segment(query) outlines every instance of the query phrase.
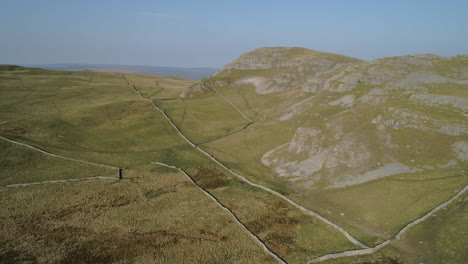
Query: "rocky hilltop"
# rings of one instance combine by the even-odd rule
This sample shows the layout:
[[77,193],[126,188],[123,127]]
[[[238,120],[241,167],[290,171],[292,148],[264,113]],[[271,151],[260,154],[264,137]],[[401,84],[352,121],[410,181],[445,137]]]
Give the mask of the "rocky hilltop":
[[[298,186],[336,188],[365,182],[392,175],[418,173],[465,165],[468,159],[468,56],[442,57],[430,54],[401,56],[365,61],[340,55],[299,48],[260,48],[242,55],[211,78],[212,82],[206,79],[184,92],[183,96],[199,95],[211,91],[211,85],[237,90],[253,89],[256,98],[278,98],[262,105],[261,111],[256,111],[258,121],[269,121],[269,130],[274,130],[284,126],[295,131],[287,143],[280,144],[264,153],[259,162],[270,168],[277,176],[286,178]],[[266,146],[272,142],[263,142]],[[261,120],[259,112],[263,113]]]

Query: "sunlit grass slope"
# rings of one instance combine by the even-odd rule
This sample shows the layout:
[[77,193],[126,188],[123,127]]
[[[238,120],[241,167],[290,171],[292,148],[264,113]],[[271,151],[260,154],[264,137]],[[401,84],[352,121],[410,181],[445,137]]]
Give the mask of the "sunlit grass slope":
[[153,99],[162,99],[177,98],[183,90],[192,85],[195,81],[174,77],[165,77],[143,74],[127,73],[123,74],[128,81],[137,86],[140,91],[146,98]]
[[166,101],[160,101],[154,102],[160,106],[172,118],[181,131],[189,137],[189,139],[196,143],[201,142],[227,134],[242,129],[249,122],[218,94],[213,94],[212,96],[192,98],[184,98],[176,100]]
[[[72,262],[118,262],[169,263],[271,263],[259,245],[254,243],[213,201],[208,199],[178,174],[171,173],[170,169],[148,165],[154,160],[186,169],[202,187],[215,194],[219,201],[233,210],[245,224],[271,248],[290,263],[301,263],[312,257],[354,247],[345,237],[327,225],[291,207],[278,198],[234,179],[184,141],[162,115],[147,102],[143,101],[123,79],[120,74],[103,72],[68,72],[12,67],[3,67],[0,73],[0,132],[3,136],[63,155],[124,168],[124,180],[113,183],[105,181],[79,182],[28,187],[14,190],[2,189],[2,227],[0,259],[7,261]],[[217,103],[209,97],[205,104],[214,104],[212,109],[195,104],[190,109],[191,122],[198,120],[200,109],[209,120],[209,111],[214,110],[216,122],[221,121],[224,113],[237,117],[240,125],[245,125],[245,120],[223,100]],[[27,180],[34,175],[21,163],[22,156],[3,172],[6,176],[16,172]],[[40,168],[61,171],[75,170],[75,168],[46,159]],[[219,135],[227,128],[214,126],[212,131],[189,130],[200,135]],[[145,75],[140,84],[148,95],[154,90],[150,85],[144,86],[150,77]],[[129,77],[130,82],[138,83],[138,76]],[[43,160],[33,155],[35,162]],[[67,177],[77,176],[70,171]],[[235,124],[225,120],[229,127]]]
[[167,121],[149,104],[140,99],[118,74],[102,72],[68,72],[25,69],[17,71],[0,72],[0,133],[13,139],[39,146],[44,149],[85,160],[89,159],[106,164],[123,167],[132,167],[147,163],[153,160],[165,161],[184,167],[199,162],[209,162],[192,149],[167,125]]
[[5,185],[27,183],[55,180],[61,180],[101,176],[114,177],[118,178],[117,169],[113,169],[90,165],[50,156],[31,149],[16,145],[0,139],[0,185]]
[[[407,223],[419,217],[449,198],[468,183],[467,164],[454,149],[456,142],[467,142],[466,110],[461,106],[456,107],[447,102],[450,98],[436,96],[467,98],[468,85],[466,79],[467,56],[446,58],[430,55],[410,56],[380,59],[369,63],[345,58],[292,48],[264,48],[247,53],[216,75],[210,78],[224,95],[255,122],[250,127],[242,132],[201,145],[205,149],[239,173],[258,183],[266,185],[285,194],[306,207],[315,210],[343,226],[365,243],[374,245],[392,236]],[[368,170],[375,170],[388,163],[397,162],[413,169],[415,173],[399,173],[364,183],[338,188],[326,189],[335,182],[360,173],[351,171],[345,165],[319,171],[313,181],[308,177],[279,176],[277,172],[263,163],[262,158],[267,152],[293,141],[298,128],[321,129],[317,149],[333,148],[341,143],[357,142],[354,147],[341,153],[355,153],[357,158],[369,153]],[[254,84],[239,82],[251,77],[260,77],[279,87],[277,91],[264,94],[258,93]],[[332,68],[319,74],[320,64],[314,62],[319,57],[309,58],[317,54],[324,61],[333,61],[337,64],[351,62],[355,64],[338,69]],[[283,163],[290,166],[307,158],[306,153],[295,154],[285,151],[274,158],[287,160]],[[308,84],[309,79],[328,88],[305,93],[301,85]],[[419,94],[442,100],[436,104],[415,100]],[[353,99],[350,107],[332,103],[346,97]],[[386,120],[384,132],[377,128],[379,119]],[[297,141],[295,146],[308,147],[306,142]],[[273,66],[253,69],[271,61]],[[360,146],[366,147],[368,152],[359,152]],[[423,77],[412,79],[411,73]],[[347,85],[355,85],[350,88],[338,89]],[[205,97],[214,96],[207,93]]]

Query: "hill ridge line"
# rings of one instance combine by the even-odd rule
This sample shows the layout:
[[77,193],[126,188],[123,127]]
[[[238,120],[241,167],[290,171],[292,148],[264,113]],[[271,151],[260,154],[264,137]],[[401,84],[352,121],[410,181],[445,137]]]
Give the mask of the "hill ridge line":
[[170,117],[151,100],[144,97],[141,94],[135,86],[135,85],[129,83],[121,73],[122,78],[128,85],[133,87],[134,91],[144,100],[149,102],[160,112],[176,130],[181,137],[188,143],[202,153],[207,156],[216,163],[229,172],[233,175],[241,179],[247,183],[253,186],[261,189],[283,199],[295,207],[319,219],[327,224],[331,226],[336,230],[343,234],[350,242],[357,246],[361,248],[370,248],[355,238],[344,229],[336,224],[317,213],[302,206],[296,203],[290,199],[275,191],[269,188],[252,182],[247,179],[243,176],[236,173],[222,163],[209,153],[202,149],[197,146],[186,137],[175,124]]
[[256,235],[243,223],[240,220],[230,209],[225,206],[213,195],[207,190],[202,187],[196,183],[194,179],[184,170],[180,168],[163,163],[159,162],[152,162],[150,163],[162,166],[172,169],[177,170],[181,173],[185,175],[190,181],[193,184],[206,195],[216,203],[219,207],[228,212],[237,224],[241,226],[246,233],[253,239],[271,256],[281,263],[286,264],[288,263],[266,246],[266,244]]

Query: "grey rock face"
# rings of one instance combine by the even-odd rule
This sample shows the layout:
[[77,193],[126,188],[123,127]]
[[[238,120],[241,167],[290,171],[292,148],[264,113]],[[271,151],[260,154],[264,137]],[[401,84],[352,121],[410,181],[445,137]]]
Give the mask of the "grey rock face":
[[295,57],[290,54],[293,48],[261,48],[241,55],[240,57],[230,64],[226,65],[224,69],[254,70],[259,69],[268,69],[276,67],[293,68],[297,68],[297,71],[301,73],[317,72],[319,73],[328,71],[342,67],[345,64],[339,62],[332,56],[318,52],[316,53],[305,54],[301,56]]
[[411,100],[421,102],[432,105],[448,105],[459,109],[464,111],[468,111],[468,99],[452,96],[445,96],[429,94],[415,94],[411,96]]
[[277,66],[281,60],[285,58],[289,49],[290,48],[269,48],[265,49],[257,49],[251,52],[243,54],[237,59],[232,63],[225,66],[224,69],[236,69],[245,70],[268,69]]
[[454,145],[455,152],[457,153],[457,157],[462,160],[468,160],[468,142],[462,141],[458,141],[460,142],[456,142]]
[[210,89],[211,85],[210,83],[201,81],[195,84],[191,87],[183,91],[179,96],[183,98],[188,97],[196,93],[206,93],[211,91]]
[[[293,183],[314,186],[343,187],[398,174],[409,174],[425,170],[437,170],[455,166],[468,161],[468,142],[462,141],[468,133],[468,100],[463,86],[468,84],[468,68],[463,63],[468,56],[448,58],[427,54],[378,59],[370,62],[350,59],[343,56],[293,48],[262,48],[242,55],[212,79],[216,85],[237,89],[241,86],[252,85],[246,89],[255,88],[258,98],[269,98],[268,94],[284,92],[270,97],[274,98],[284,95],[285,99],[267,106],[263,119],[274,119],[285,122],[277,122],[288,126],[295,133],[288,143],[277,146],[264,153],[260,161],[279,176],[286,177]],[[199,83],[185,94],[209,92],[211,87],[205,83]]]

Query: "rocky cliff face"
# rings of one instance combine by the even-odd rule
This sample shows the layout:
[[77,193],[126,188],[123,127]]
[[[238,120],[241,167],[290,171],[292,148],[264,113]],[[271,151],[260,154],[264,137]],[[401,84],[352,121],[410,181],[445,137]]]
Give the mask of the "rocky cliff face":
[[261,69],[269,69],[274,67],[279,66],[279,63],[287,58],[288,51],[290,51],[290,48],[261,48],[248,53],[243,54],[237,59],[232,63],[225,66],[224,69],[254,70]]
[[179,96],[183,98],[188,97],[190,97],[199,94],[203,94],[208,93],[212,90],[210,90],[211,84],[207,81],[199,81],[190,87],[184,90]]

